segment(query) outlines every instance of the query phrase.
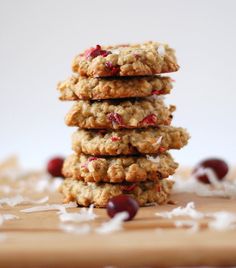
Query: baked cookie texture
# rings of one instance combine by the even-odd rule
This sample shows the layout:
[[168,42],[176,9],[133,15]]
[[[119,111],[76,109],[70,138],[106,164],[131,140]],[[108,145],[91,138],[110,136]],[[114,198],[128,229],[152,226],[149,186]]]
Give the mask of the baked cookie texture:
[[161,126],[158,128],[136,129],[132,130],[123,130],[111,131],[103,130],[99,131],[93,130],[78,130],[73,134],[72,139],[72,149],[78,154],[82,153],[87,154],[98,156],[105,155],[122,155],[145,154],[157,154],[172,149],[180,149],[187,144],[189,138],[189,134],[185,129],[169,126]]
[[65,199],[64,202],[75,201],[82,206],[88,206],[93,204],[97,207],[101,207],[102,208],[106,206],[110,198],[123,194],[128,195],[132,197],[138,202],[140,206],[143,206],[154,203],[161,204],[165,203],[167,201],[173,185],[173,181],[166,179],[160,181],[154,182],[148,182],[139,183],[128,185],[122,184],[98,183],[79,181],[75,179],[71,178],[66,178],[60,188],[60,192],[64,195]]
[[94,48],[90,48],[83,53],[76,56],[72,64],[72,70],[77,73],[84,76],[100,77],[115,76],[138,76],[151,75],[177,71],[179,67],[176,59],[174,50],[167,45],[156,42],[148,42],[141,44],[133,44],[110,46],[100,46],[98,45]]
[[149,156],[145,157],[131,156],[127,157],[123,156],[119,157],[95,157],[82,154],[77,155],[75,154],[70,156],[65,160],[64,165],[62,171],[65,177],[73,178],[87,182],[108,182],[112,183],[131,182],[138,182],[148,180],[153,180],[153,181],[169,177],[170,175],[174,174],[175,170],[177,169],[178,165],[168,153],[164,153],[158,156]]
[[175,110],[175,106],[165,106],[163,101],[161,98],[149,97],[149,98],[126,100],[127,99],[117,100],[93,101],[83,101],[81,100],[77,101],[67,115],[65,121],[68,126],[76,126],[87,129],[104,129],[140,128],[144,128],[152,126],[166,125],[170,125],[173,116],[172,114]]
[[133,77],[135,78],[126,77],[92,78],[76,75],[74,75],[62,82],[59,82],[57,87],[60,93],[60,100],[65,100],[70,101],[82,99],[83,100],[89,100],[112,99],[118,98],[139,97],[145,97],[153,95],[160,95],[169,94],[172,88],[171,78],[167,77],[154,76],[146,77]]

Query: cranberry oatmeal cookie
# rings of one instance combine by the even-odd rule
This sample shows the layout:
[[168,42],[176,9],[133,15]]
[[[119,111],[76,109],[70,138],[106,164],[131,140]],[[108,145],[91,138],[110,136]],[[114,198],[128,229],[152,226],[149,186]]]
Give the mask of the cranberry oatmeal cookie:
[[75,201],[82,206],[88,206],[93,204],[97,207],[106,207],[107,204],[110,198],[123,194],[128,195],[134,198],[138,202],[140,206],[144,206],[149,204],[156,203],[161,204],[165,203],[168,199],[173,183],[171,180],[165,179],[160,181],[154,182],[148,182],[150,181],[139,183],[123,184],[97,183],[80,181],[71,178],[67,178],[63,183],[60,188],[60,192],[64,195],[65,199],[64,202]]
[[58,87],[60,94],[60,100],[68,100],[68,101],[81,99],[86,100],[113,99],[117,98],[140,97],[144,97],[154,95],[160,95],[169,94],[172,88],[171,78],[167,77],[154,76],[146,77],[136,77],[132,78],[128,77],[104,78],[90,78],[78,75],[74,75],[63,82],[59,82]]
[[76,56],[72,64],[73,71],[80,74],[80,75],[97,77],[118,76],[138,76],[151,75],[177,71],[179,67],[177,63],[174,50],[167,45],[156,42],[149,42],[141,44],[133,44],[110,46],[102,46],[98,45],[87,50],[83,53]]
[[146,128],[151,126],[170,125],[173,116],[172,114],[175,110],[175,106],[171,106],[169,107],[165,106],[163,100],[159,98],[150,97],[145,99],[114,100],[96,101],[77,101],[67,115],[65,121],[68,126],[76,126],[87,129],[120,129],[125,128],[129,129],[134,128]]
[[168,177],[174,173],[178,166],[169,153],[164,153],[158,156],[152,156],[142,157],[134,156],[126,157],[128,156],[114,157],[96,157],[82,154],[78,155],[72,155],[67,158],[64,163],[63,169],[62,171],[65,177],[71,177],[79,180],[83,180],[87,182],[103,182],[118,183],[126,181],[129,182],[138,182],[148,180],[156,180]]
[[72,148],[75,152],[79,154],[81,153],[99,156],[104,155],[122,155],[145,154],[156,154],[164,152],[170,149],[180,149],[188,143],[189,135],[185,129],[169,126],[162,126],[158,128],[137,129],[131,130],[105,131],[107,130],[95,131],[97,130],[78,130],[73,134],[72,139]]

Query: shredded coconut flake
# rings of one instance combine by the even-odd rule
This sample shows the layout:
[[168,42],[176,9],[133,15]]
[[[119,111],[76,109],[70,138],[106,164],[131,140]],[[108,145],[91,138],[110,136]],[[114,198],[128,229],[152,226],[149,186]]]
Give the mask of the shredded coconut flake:
[[236,196],[236,181],[231,181],[226,179],[220,182],[215,182],[215,178],[211,177],[212,173],[209,177],[209,178],[213,183],[208,185],[200,182],[193,176],[190,177],[186,179],[182,179],[180,176],[176,175],[174,177],[175,185],[174,183],[173,192],[176,193],[184,193],[182,192],[194,193],[200,196],[215,196],[229,198],[235,198]]
[[160,45],[157,50],[158,53],[163,57],[165,54],[166,53],[165,48],[163,45]]
[[78,226],[76,226],[71,224],[67,224],[61,223],[59,226],[59,228],[63,231],[67,233],[78,234],[88,234],[91,230],[91,229],[90,225],[86,224]]
[[161,135],[157,140],[155,144],[159,145],[159,143],[160,145],[163,137]]
[[159,156],[155,157],[148,155],[146,156],[147,160],[148,160],[154,163],[158,164],[160,161],[160,157]]
[[214,219],[214,220],[210,222],[208,226],[212,229],[214,230],[221,231],[235,229],[236,227],[236,214],[230,213],[225,211],[222,211],[213,213],[210,214],[209,212],[208,216],[212,216]]
[[59,215],[60,220],[63,222],[82,222],[91,221],[98,217],[93,211],[94,206],[92,204],[88,209],[84,208],[82,208],[81,207],[80,212],[76,213],[70,213],[66,212]]
[[48,201],[48,196],[45,197],[38,200],[33,200],[29,198],[21,196],[22,195],[17,195],[17,196],[9,198],[4,198],[0,199],[0,205],[4,205],[5,204],[9,206],[13,207],[20,204],[39,204],[44,203]]
[[195,208],[194,202],[190,202],[184,207],[178,207],[174,209],[169,212],[163,212],[154,214],[156,215],[165,218],[171,219],[172,218],[176,216],[188,216],[194,219],[200,219],[204,217],[204,214],[200,212],[198,212]]
[[177,228],[188,227],[189,227],[188,231],[192,233],[194,233],[198,231],[199,229],[199,223],[197,221],[191,220],[193,221],[189,220],[177,220],[179,221],[175,221],[174,223]]
[[63,214],[63,213],[67,213],[66,210],[66,208],[72,208],[77,207],[77,204],[74,202],[69,202],[71,203],[60,205],[62,204],[47,204],[43,206],[36,206],[34,207],[21,210],[21,212],[28,213],[38,212],[49,211],[58,211]]
[[120,212],[122,213],[117,213],[114,218],[113,218],[109,221],[104,223],[99,227],[95,229],[96,233],[103,234],[107,234],[121,230],[122,230],[122,225],[123,223],[129,216],[127,212]]
[[20,218],[19,217],[15,215],[11,214],[0,214],[0,225],[1,225],[6,221],[16,219]]

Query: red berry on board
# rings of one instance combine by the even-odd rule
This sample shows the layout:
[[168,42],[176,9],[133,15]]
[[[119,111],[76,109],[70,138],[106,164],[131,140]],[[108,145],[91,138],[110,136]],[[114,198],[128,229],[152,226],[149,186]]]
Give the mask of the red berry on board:
[[64,161],[64,158],[60,157],[55,157],[51,159],[47,164],[47,172],[54,177],[64,177],[62,173],[62,169]]
[[[214,158],[209,158],[199,163],[193,171],[193,175],[201,182],[208,184],[212,183],[209,177],[212,173],[214,177],[215,178],[219,181],[224,179],[224,178],[227,174],[229,170],[228,164],[223,160],[222,159]],[[212,172],[210,173],[206,172],[208,171]]]
[[136,200],[131,197],[127,195],[120,195],[112,198],[108,201],[107,207],[107,211],[108,215],[112,218],[118,213],[123,212],[127,212],[129,215],[129,217],[125,220],[128,221],[134,218],[139,208],[139,206]]

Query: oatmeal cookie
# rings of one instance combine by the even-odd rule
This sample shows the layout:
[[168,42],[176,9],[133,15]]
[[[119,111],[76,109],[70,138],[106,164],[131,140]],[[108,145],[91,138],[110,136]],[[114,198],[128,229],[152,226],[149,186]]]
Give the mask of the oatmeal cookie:
[[118,157],[96,157],[82,154],[69,156],[65,161],[62,171],[65,177],[69,177],[88,182],[102,182],[119,183],[124,181],[131,182],[137,182],[149,180],[156,180],[166,178],[174,173],[178,166],[169,153],[164,153],[160,155],[152,157],[153,156],[141,157],[136,156],[124,157],[126,156]]
[[64,179],[64,181],[59,190],[63,194],[65,198],[64,202],[76,201],[79,205],[84,206],[88,206],[93,204],[97,207],[106,207],[107,204],[110,198],[123,194],[128,195],[132,197],[138,202],[140,206],[143,206],[154,203],[161,204],[165,203],[168,199],[173,185],[173,181],[166,179],[156,182],[146,182],[138,183],[122,184],[100,183],[88,182],[80,181],[70,178]]
[[105,129],[140,128],[145,128],[151,126],[170,125],[173,116],[172,114],[175,109],[175,106],[166,107],[162,99],[153,97],[149,97],[145,99],[114,100],[92,101],[83,101],[81,100],[77,101],[67,115],[65,121],[68,126],[77,126],[81,128],[90,129],[100,129],[107,128]]
[[189,135],[185,129],[169,126],[162,126],[158,128],[137,129],[131,130],[105,131],[107,130],[95,131],[97,130],[78,130],[73,134],[72,139],[72,148],[77,154],[81,153],[99,156],[104,155],[121,155],[144,154],[156,154],[161,153],[170,149],[179,149],[186,145],[189,139]]
[[87,100],[112,99],[118,98],[137,97],[144,97],[154,95],[160,95],[169,94],[172,88],[171,78],[167,77],[154,76],[146,77],[136,77],[132,78],[128,77],[106,78],[92,78],[76,75],[74,75],[63,82],[59,82],[58,87],[60,94],[60,100],[76,100],[80,99]]
[[93,47],[87,50],[83,53],[76,56],[72,64],[73,71],[80,74],[80,75],[97,77],[118,76],[136,76],[151,75],[177,71],[179,67],[176,59],[174,50],[167,45],[156,42],[149,42],[141,44],[133,44],[110,46],[103,46],[97,45],[94,49]]

